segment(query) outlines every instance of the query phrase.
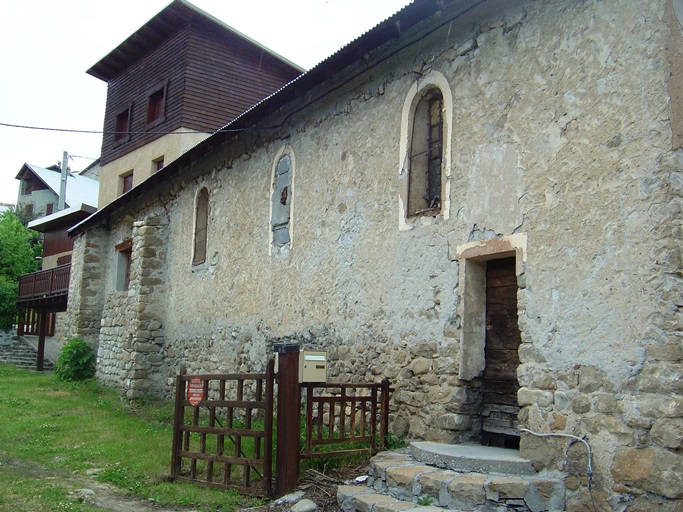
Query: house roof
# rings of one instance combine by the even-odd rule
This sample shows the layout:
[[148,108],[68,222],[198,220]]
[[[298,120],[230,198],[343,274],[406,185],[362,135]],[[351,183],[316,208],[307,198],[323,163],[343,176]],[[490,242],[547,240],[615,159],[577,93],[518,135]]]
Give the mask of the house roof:
[[185,0],[173,0],[170,4],[149,20],[108,54],[90,68],[87,73],[106,82],[114,78],[128,67],[148,54],[176,32],[189,24],[191,20],[196,19],[211,23],[223,30],[231,33],[288,65],[300,71],[304,69],[226,24]]
[[[329,83],[331,78],[345,68],[352,68],[346,80],[351,80],[374,66],[376,62],[367,57],[374,50],[384,46],[383,58],[387,58],[408,45],[420,40],[425,31],[432,32],[451,22],[454,17],[458,17],[482,5],[489,10],[499,9],[507,0],[414,0],[413,2],[348,44],[313,68],[261,101],[170,163],[149,178],[69,230],[71,236],[77,235],[156,186],[172,177],[212,150],[222,145],[244,130],[255,125],[287,104],[306,96],[309,102],[316,101],[310,93],[315,87]],[[435,16],[447,9],[449,16]]]
[[[81,204],[89,205],[93,207],[97,206],[99,187],[99,182],[88,177],[69,173],[67,177],[66,193],[65,202],[66,206]],[[25,163],[17,175],[15,179],[24,179],[27,173],[31,173],[50,189],[58,196],[60,192],[61,182],[61,174],[57,168],[48,169]]]
[[72,226],[80,220],[96,211],[96,207],[86,204],[80,203],[73,206],[46,216],[33,220],[28,223],[28,228],[41,232],[45,232],[56,229]]

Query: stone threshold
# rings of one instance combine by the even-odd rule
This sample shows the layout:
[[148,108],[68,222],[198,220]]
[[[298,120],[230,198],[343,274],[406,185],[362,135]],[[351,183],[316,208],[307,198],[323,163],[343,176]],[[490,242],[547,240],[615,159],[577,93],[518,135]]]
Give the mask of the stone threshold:
[[[520,459],[514,450],[506,450],[502,453],[489,447],[444,445],[415,443],[410,448],[389,452],[382,452],[371,459],[366,485],[354,485],[340,486],[337,493],[338,502],[344,512],[385,512],[409,510],[413,512],[474,511],[480,512],[506,510],[533,512],[564,510],[565,506],[564,474],[549,472],[528,474],[527,461]],[[461,469],[453,469],[446,464],[455,460]],[[517,472],[514,468],[519,463],[526,473]],[[435,456],[445,454],[456,458],[450,459]],[[488,468],[486,472],[472,468]],[[476,456],[477,452],[483,456],[479,460]]]

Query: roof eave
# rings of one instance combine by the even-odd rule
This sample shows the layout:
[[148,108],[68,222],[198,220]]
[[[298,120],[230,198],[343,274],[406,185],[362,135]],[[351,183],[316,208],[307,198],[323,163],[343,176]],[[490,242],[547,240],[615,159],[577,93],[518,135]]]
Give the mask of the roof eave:
[[363,60],[367,53],[401,35],[406,24],[402,22],[402,17],[416,16],[408,25],[413,27],[435,14],[446,5],[460,4],[464,13],[487,0],[414,0],[413,2],[382,22],[279,90],[255,105],[207,138],[202,141],[143,182],[101,209],[69,230],[69,236],[76,236],[95,224],[101,219],[110,215],[124,205],[145,193],[146,191],[177,173],[183,168],[200,158],[214,147],[224,144],[245,129],[251,126],[283,106],[295,100],[314,87],[325,81],[329,76],[354,63]]

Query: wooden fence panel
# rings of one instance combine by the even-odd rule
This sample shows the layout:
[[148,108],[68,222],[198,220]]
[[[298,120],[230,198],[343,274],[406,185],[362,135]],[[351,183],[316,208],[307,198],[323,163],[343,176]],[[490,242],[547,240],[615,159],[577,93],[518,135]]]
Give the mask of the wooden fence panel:
[[392,390],[389,386],[389,381],[385,379],[379,384],[348,384],[304,383],[300,384],[306,401],[305,410],[305,443],[301,450],[300,458],[305,459],[336,456],[345,456],[365,453],[374,454],[385,448],[386,437],[388,430],[389,396]]
[[[205,375],[185,375],[183,370],[177,377],[171,478],[176,481],[185,481],[220,489],[234,489],[244,494],[272,496],[274,360],[270,360],[265,373]],[[202,388],[201,399],[196,406],[191,404],[187,394],[188,384],[192,379],[200,379]]]

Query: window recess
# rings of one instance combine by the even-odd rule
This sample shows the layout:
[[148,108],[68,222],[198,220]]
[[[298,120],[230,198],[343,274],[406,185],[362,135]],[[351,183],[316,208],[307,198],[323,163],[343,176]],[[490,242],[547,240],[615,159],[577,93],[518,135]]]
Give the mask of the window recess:
[[128,108],[118,113],[115,120],[114,141],[115,145],[121,144],[129,140],[130,140],[130,129],[132,110],[132,103]]
[[436,215],[441,212],[443,143],[443,99],[440,91],[435,88],[428,91],[420,100],[415,108],[410,146],[409,164],[408,205],[407,216]]
[[151,128],[161,123],[165,120],[165,115],[168,80],[161,83],[156,85],[148,91],[147,115],[146,117],[147,129]]

